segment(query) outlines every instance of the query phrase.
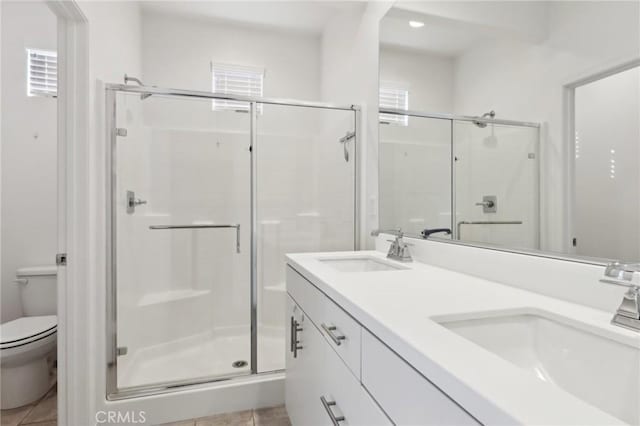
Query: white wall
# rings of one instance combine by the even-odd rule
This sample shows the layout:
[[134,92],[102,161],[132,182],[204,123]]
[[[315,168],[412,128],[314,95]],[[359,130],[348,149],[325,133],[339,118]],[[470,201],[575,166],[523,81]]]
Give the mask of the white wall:
[[266,68],[264,97],[272,97],[317,100],[320,93],[319,51],[320,41],[317,35],[234,24],[222,21],[190,19],[145,12],[143,16],[142,50],[143,81],[149,85],[208,91],[212,90],[210,61]]
[[46,265],[55,263],[57,226],[56,145],[57,118],[56,99],[52,98],[27,96],[27,59],[26,48],[38,48],[56,51],[56,18],[44,2],[3,2],[2,11],[2,125],[2,270],[1,282],[2,292],[2,323],[17,318],[22,314],[18,285],[14,283],[16,269],[23,266]]
[[325,27],[322,37],[321,71],[321,98],[326,101],[338,103],[357,103],[363,106],[359,131],[360,152],[359,169],[361,220],[360,232],[361,248],[373,246],[373,242],[369,235],[372,230],[378,227],[378,116],[377,109],[379,93],[379,31],[380,21],[391,6],[392,2],[371,2],[344,12],[332,19]]
[[542,42],[498,42],[473,48],[456,59],[455,70],[454,108],[455,113],[473,115],[493,108],[499,117],[544,123],[541,141],[542,249],[554,251],[567,251],[570,239],[564,227],[567,195],[564,189],[564,173],[566,166],[565,148],[563,142],[563,85],[567,84],[621,61],[636,58],[640,55],[640,2],[549,2],[549,22],[548,35]]
[[637,67],[576,88],[575,98],[575,121],[576,143],[575,168],[575,209],[576,213],[575,234],[577,241],[576,253],[587,256],[611,258],[635,262],[640,259],[640,175],[638,164],[640,157],[640,68]]

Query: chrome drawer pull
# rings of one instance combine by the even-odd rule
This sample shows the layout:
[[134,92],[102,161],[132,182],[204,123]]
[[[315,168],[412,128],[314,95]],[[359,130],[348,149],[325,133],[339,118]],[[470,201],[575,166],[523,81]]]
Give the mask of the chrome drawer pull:
[[333,425],[336,426],[340,426],[338,422],[344,421],[346,420],[344,416],[340,416],[336,417],[331,408],[332,406],[336,406],[337,405],[335,401],[327,401],[327,400],[323,395],[320,399],[331,420]]
[[297,351],[303,349],[303,345],[298,345],[299,342],[297,333],[303,330],[299,323],[295,320],[293,316],[291,316],[291,335],[290,350],[293,354],[294,358],[297,358]]
[[290,352],[294,353],[295,335],[295,320],[293,316],[291,316],[290,319]]
[[327,334],[334,342],[335,344],[339,346],[342,344],[342,340],[346,340],[346,336],[342,335],[336,335],[335,336],[334,331],[338,330],[336,326],[328,326],[322,322],[321,326],[322,328]]

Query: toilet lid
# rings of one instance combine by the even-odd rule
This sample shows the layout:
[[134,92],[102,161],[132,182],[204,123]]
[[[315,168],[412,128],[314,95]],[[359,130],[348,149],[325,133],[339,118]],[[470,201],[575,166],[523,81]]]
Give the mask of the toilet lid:
[[4,348],[17,346],[49,336],[56,331],[57,325],[57,316],[52,315],[46,316],[37,316],[23,317],[0,325],[0,347]]

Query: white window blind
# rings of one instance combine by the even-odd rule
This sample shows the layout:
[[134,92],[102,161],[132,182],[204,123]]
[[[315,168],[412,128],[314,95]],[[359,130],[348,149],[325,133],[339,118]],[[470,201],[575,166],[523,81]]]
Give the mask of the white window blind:
[[27,49],[28,70],[27,83],[27,92],[28,96],[40,96],[57,97],[57,52],[37,49]]
[[[251,97],[263,97],[264,69],[230,64],[212,63],[212,88],[213,92]],[[251,105],[247,102],[213,99],[213,110],[249,111]],[[260,113],[262,109],[262,103],[258,105]]]
[[[407,89],[390,86],[385,86],[384,84],[380,86],[379,95],[379,100],[380,108],[387,108],[401,110],[408,110],[408,100],[409,94]],[[382,123],[406,126],[408,125],[408,115],[403,115],[389,114],[381,113],[378,120]]]

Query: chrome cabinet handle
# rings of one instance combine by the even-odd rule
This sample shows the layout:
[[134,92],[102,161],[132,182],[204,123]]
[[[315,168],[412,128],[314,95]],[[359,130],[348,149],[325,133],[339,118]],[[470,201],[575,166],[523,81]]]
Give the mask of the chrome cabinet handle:
[[327,401],[327,399],[323,396],[322,395],[320,399],[331,420],[333,425],[336,426],[340,426],[338,422],[344,421],[346,420],[344,416],[338,416],[336,417],[331,408],[332,406],[336,406],[337,405],[335,401]]
[[334,342],[337,346],[341,345],[343,340],[346,340],[346,336],[342,335],[335,335],[333,331],[337,331],[337,327],[335,326],[329,326],[322,322],[321,326],[322,328],[327,334]]
[[301,324],[297,322],[293,316],[291,316],[291,335],[290,350],[293,354],[294,358],[297,358],[297,351],[303,349],[303,345],[299,345],[298,335],[296,334],[304,329],[298,326]]
[[295,328],[294,323],[295,321],[293,316],[291,316],[290,319],[290,352],[294,353],[295,335]]

